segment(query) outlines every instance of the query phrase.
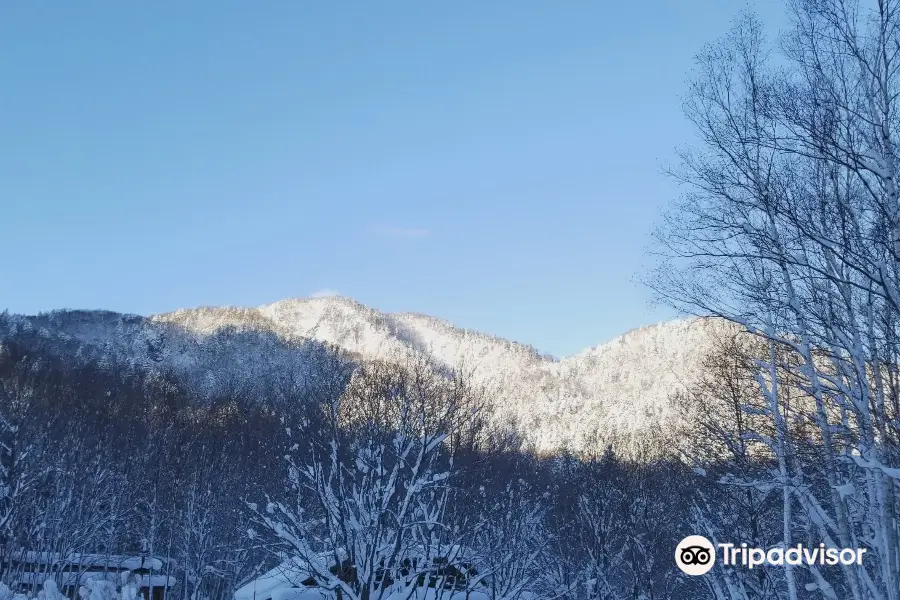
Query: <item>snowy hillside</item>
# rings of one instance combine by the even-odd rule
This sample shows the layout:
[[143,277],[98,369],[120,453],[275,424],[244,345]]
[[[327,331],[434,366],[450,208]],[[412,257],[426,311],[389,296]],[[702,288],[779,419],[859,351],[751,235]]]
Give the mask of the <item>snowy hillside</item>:
[[534,348],[478,332],[456,328],[446,321],[418,314],[384,314],[344,297],[286,300],[256,308],[210,307],[182,310],[147,318],[101,311],[61,311],[33,317],[9,316],[0,319],[0,338],[29,340],[58,355],[98,361],[114,368],[150,368],[169,371],[209,394],[238,390],[265,392],[271,382],[295,381],[299,384],[315,369],[329,368],[344,355],[400,361],[424,357],[441,369],[463,369],[477,383],[484,386],[505,418],[515,418],[529,439],[541,449],[580,448],[594,431],[629,438],[659,426],[666,429],[676,417],[671,402],[672,393],[695,380],[712,335],[726,325],[710,320],[673,321],[631,331],[611,341],[559,361],[539,354]]
[[243,326],[252,323],[287,340],[314,339],[369,358],[383,358],[402,361],[415,355],[426,355],[442,366],[468,371],[479,384],[485,385],[502,410],[519,419],[530,440],[547,450],[566,446],[577,449],[595,429],[627,436],[670,422],[675,416],[669,397],[697,378],[699,363],[710,344],[710,337],[727,325],[709,320],[678,320],[638,329],[561,361],[539,355],[535,348],[477,332],[457,328],[448,322],[428,316],[406,313],[384,314],[347,298],[330,297],[310,299],[290,299],[253,309],[215,308],[184,310],[153,317],[156,322],[176,324],[194,333],[209,335],[226,326]]

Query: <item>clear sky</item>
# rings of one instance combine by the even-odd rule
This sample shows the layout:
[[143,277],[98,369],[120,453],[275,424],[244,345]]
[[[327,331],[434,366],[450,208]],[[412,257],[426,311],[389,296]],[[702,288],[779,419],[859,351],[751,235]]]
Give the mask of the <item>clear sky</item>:
[[[29,313],[56,308],[99,308],[147,314],[200,305],[255,305],[332,289],[382,310],[423,312],[565,356],[671,314],[649,306],[650,294],[636,281],[648,264],[649,231],[679,189],[660,173],[692,134],[680,108],[694,53],[723,33],[745,4],[726,0],[601,0],[301,1],[250,2],[243,0],[122,2],[6,2],[0,11],[0,308]],[[768,24],[783,25],[781,1],[763,0],[752,5]]]

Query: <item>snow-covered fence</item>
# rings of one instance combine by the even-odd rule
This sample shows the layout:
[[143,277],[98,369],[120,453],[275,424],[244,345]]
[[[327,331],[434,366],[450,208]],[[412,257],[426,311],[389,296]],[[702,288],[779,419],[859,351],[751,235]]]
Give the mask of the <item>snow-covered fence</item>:
[[65,597],[81,596],[82,587],[90,591],[94,587],[103,588],[106,584],[134,590],[136,595],[145,600],[161,600],[167,590],[175,585],[175,578],[165,574],[163,561],[158,558],[93,554],[79,554],[61,555],[57,553],[28,551],[13,554],[3,582],[21,593],[43,598],[42,593],[47,594],[47,590],[62,590]]

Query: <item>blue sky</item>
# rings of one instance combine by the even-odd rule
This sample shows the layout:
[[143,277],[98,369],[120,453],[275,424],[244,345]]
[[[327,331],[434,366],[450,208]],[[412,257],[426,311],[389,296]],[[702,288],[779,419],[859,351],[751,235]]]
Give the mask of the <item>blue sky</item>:
[[[302,1],[11,2],[0,8],[0,195],[4,227],[0,239],[0,308],[29,313],[56,308],[100,308],[144,314],[200,305],[254,305],[331,289],[382,310],[425,312],[564,356],[671,314],[648,305],[650,293],[635,281],[646,270],[650,229],[679,189],[660,172],[692,134],[680,106],[695,52],[722,34],[745,4],[723,0],[650,0],[634,2],[500,0],[441,2]],[[774,28],[783,25],[781,1],[763,0],[752,7]]]

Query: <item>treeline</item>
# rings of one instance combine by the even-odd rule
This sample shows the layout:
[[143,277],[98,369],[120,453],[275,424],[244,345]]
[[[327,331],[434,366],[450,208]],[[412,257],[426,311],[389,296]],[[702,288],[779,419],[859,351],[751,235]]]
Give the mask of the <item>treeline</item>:
[[261,559],[240,535],[243,512],[241,490],[271,487],[283,476],[277,458],[284,449],[283,433],[274,406],[244,398],[224,398],[202,403],[175,381],[151,373],[119,375],[99,366],[71,367],[63,362],[26,354],[14,344],[0,345],[0,572],[0,581],[16,581],[17,553],[24,551],[51,552],[63,556],[85,553],[165,557],[183,598],[199,590],[210,597],[223,597],[236,581],[244,579]]

